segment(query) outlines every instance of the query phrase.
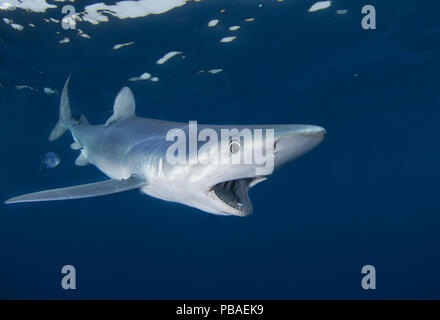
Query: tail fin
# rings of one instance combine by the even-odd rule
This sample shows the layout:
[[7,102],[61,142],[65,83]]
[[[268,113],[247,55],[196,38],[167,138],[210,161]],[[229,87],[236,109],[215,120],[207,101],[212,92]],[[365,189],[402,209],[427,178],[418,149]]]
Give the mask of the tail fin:
[[60,137],[66,130],[70,129],[75,122],[73,118],[72,118],[70,106],[68,96],[68,84],[71,76],[69,76],[64,86],[61,97],[59,109],[59,119],[55,127],[51,132],[49,137],[49,141],[53,141]]

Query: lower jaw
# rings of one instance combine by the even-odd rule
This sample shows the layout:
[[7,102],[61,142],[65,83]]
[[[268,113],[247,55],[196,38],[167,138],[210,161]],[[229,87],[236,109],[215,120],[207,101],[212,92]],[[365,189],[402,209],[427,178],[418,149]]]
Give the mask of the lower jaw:
[[266,180],[259,178],[244,178],[242,179],[231,180],[219,183],[213,186],[210,190],[217,199],[217,200],[222,202],[223,206],[228,209],[227,211],[234,215],[243,216],[249,216],[252,212],[252,205],[249,199],[248,195],[249,187],[254,185],[259,182]]
[[251,204],[248,198],[247,191],[249,190],[245,186],[246,190],[240,190],[241,196],[239,200],[233,203],[228,203],[227,200],[223,200],[221,195],[217,194],[213,188],[209,191],[211,192],[213,197],[215,197],[218,201],[222,203],[223,210],[229,214],[239,216],[247,216],[251,214],[253,209]]

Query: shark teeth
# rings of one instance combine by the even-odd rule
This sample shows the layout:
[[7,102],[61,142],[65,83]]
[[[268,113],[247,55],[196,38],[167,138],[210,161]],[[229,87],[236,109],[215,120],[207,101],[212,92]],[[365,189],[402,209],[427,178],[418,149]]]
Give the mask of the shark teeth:
[[222,182],[217,184],[212,187],[212,190],[218,198],[222,201],[227,205],[232,208],[239,211],[241,215],[246,216],[252,213],[253,209],[250,201],[248,195],[249,186],[254,179],[252,178],[246,178],[242,179],[232,180]]

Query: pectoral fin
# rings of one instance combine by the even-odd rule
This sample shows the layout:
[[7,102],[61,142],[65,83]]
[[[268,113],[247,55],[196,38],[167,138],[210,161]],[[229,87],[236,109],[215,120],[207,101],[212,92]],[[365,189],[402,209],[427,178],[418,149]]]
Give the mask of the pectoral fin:
[[133,175],[124,180],[120,180],[112,179],[100,182],[93,183],[63,188],[42,191],[14,197],[5,201],[5,204],[25,202],[52,201],[55,200],[62,200],[84,198],[93,197],[116,193],[138,188],[147,184],[147,182],[144,177],[137,175]]

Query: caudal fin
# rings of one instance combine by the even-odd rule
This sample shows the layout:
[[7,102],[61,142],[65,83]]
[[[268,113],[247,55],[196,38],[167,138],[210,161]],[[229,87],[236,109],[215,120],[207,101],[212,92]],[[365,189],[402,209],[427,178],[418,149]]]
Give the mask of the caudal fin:
[[68,84],[71,76],[69,76],[64,86],[61,97],[59,109],[59,119],[53,130],[51,132],[49,137],[49,141],[53,141],[60,137],[66,131],[71,128],[75,121],[72,117],[71,112],[68,96]]

